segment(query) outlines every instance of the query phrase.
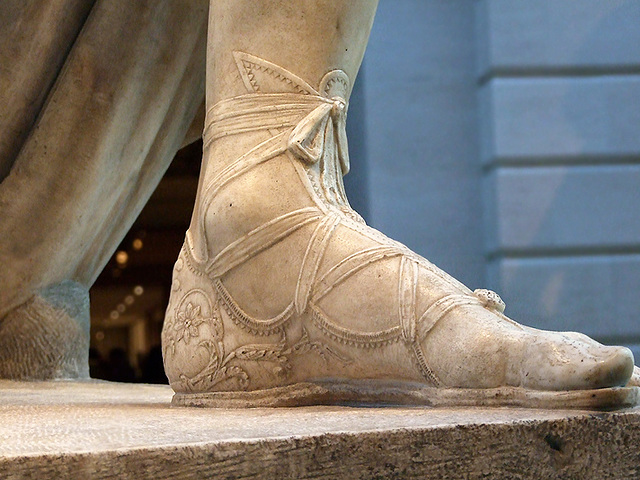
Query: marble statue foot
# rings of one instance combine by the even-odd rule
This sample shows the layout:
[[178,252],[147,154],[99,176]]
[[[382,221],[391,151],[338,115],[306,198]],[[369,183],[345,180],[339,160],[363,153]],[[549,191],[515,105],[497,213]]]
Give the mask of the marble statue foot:
[[633,356],[627,348],[604,346],[580,334],[541,331],[519,325],[503,314],[505,304],[492,290],[471,290],[417,254],[366,225],[348,205],[341,180],[349,165],[344,127],[351,82],[345,71],[332,70],[315,86],[275,64],[244,52],[234,52],[235,63],[248,93],[222,101],[208,110],[205,132],[205,168],[192,223],[175,267],[172,291],[163,332],[164,365],[178,404],[233,407],[329,404],[348,402],[438,405],[511,405],[532,407],[615,408],[637,404],[640,389],[626,386],[634,371]]

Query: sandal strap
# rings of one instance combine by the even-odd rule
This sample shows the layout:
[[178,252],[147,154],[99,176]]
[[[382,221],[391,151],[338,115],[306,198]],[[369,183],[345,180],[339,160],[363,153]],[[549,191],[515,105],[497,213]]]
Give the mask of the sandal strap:
[[206,113],[207,125],[204,130],[205,146],[217,139],[228,136],[257,131],[270,130],[294,127],[320,104],[332,104],[331,100],[317,95],[309,95],[290,93],[250,93],[220,101]]
[[340,223],[340,218],[336,215],[327,215],[323,220],[319,222],[310,239],[303,259],[296,287],[295,298],[294,302],[297,314],[300,314],[304,312],[307,306],[320,264],[333,233]]
[[316,302],[325,296],[334,288],[361,269],[374,262],[387,258],[401,255],[402,251],[394,246],[389,246],[383,245],[365,249],[352,254],[345,258],[328,270],[318,282],[313,295],[313,302]]
[[482,306],[482,304],[476,296],[454,294],[443,297],[438,300],[429,307],[421,316],[417,323],[417,333],[416,338],[418,342],[422,341],[439,321],[441,319],[452,310],[460,306],[469,305],[478,305]]
[[299,159],[308,164],[318,163],[328,150],[326,143],[334,143],[343,176],[349,171],[349,162],[346,128],[347,101],[339,96],[328,98],[318,95],[290,93],[250,93],[220,101],[209,110],[203,135],[205,148],[216,139],[244,133],[260,131],[269,131],[276,135],[282,129],[292,129],[288,136],[286,148]]
[[402,330],[403,339],[409,344],[414,354],[415,360],[420,371],[427,382],[434,386],[439,386],[441,383],[438,377],[429,366],[426,361],[422,347],[419,341],[417,341],[418,329],[423,317],[419,321],[416,317],[416,309],[418,274],[418,264],[415,259],[409,257],[403,256],[401,261],[398,288],[398,296],[399,314]]
[[286,151],[285,133],[283,132],[272,137],[253,148],[248,152],[235,160],[223,169],[209,181],[205,189],[206,198],[212,198],[221,188],[232,180],[245,173],[254,167],[279,155]]
[[341,327],[331,320],[328,317],[318,305],[312,305],[311,309],[315,325],[321,330],[326,333],[331,337],[343,343],[364,348],[373,348],[389,344],[398,341],[402,334],[400,326],[395,326],[385,330],[370,332],[357,332],[347,328]]
[[413,260],[403,256],[401,260],[398,287],[398,294],[399,316],[402,326],[403,338],[408,342],[413,342],[416,337],[416,292],[418,280],[418,266]]
[[424,378],[431,384],[436,387],[443,385],[439,378],[427,364],[421,344],[415,341],[410,344],[416,360],[416,362]]
[[258,318],[249,314],[239,306],[230,293],[224,286],[220,279],[213,280],[214,286],[223,306],[234,323],[249,332],[256,335],[269,335],[278,331],[292,316],[294,312],[294,306],[292,302],[280,313],[270,318]]
[[241,264],[270,247],[297,230],[310,223],[322,218],[323,214],[320,210],[314,207],[306,207],[280,216],[256,228],[224,248],[206,267],[206,272],[210,277],[219,278],[233,268]]

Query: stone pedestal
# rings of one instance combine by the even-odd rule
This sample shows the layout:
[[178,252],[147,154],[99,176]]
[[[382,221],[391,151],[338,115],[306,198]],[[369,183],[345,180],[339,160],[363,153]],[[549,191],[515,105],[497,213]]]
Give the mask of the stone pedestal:
[[171,389],[161,386],[115,384],[104,382],[69,382],[25,383],[0,381],[0,470],[2,478],[79,478],[160,479],[242,478],[265,479],[306,478],[339,479],[542,478],[640,479],[640,409],[608,413],[579,411],[542,411],[519,409],[454,409],[323,407],[229,410],[170,407]]

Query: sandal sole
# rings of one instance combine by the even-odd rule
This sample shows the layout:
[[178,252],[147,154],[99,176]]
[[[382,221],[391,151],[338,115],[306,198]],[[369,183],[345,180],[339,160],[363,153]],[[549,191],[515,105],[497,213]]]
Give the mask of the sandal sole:
[[588,390],[548,391],[529,390],[519,387],[504,387],[480,389],[446,388],[427,387],[410,383],[371,381],[352,381],[350,382],[308,382],[273,388],[244,392],[177,393],[173,396],[172,405],[177,406],[228,408],[286,407],[320,405],[341,405],[374,406],[391,405],[402,406],[445,407],[497,407],[504,406],[526,408],[555,409],[612,410],[632,407],[640,404],[640,387],[614,387]]

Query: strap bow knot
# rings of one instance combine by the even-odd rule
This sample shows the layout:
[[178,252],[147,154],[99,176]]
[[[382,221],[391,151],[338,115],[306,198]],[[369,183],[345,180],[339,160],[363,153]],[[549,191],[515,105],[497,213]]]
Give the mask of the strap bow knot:
[[320,97],[322,103],[313,110],[298,123],[291,133],[288,140],[288,149],[300,159],[310,164],[314,164],[320,161],[324,156],[332,153],[332,143],[334,144],[343,175],[349,172],[350,165],[346,132],[347,103],[341,96],[335,96],[331,98]]

